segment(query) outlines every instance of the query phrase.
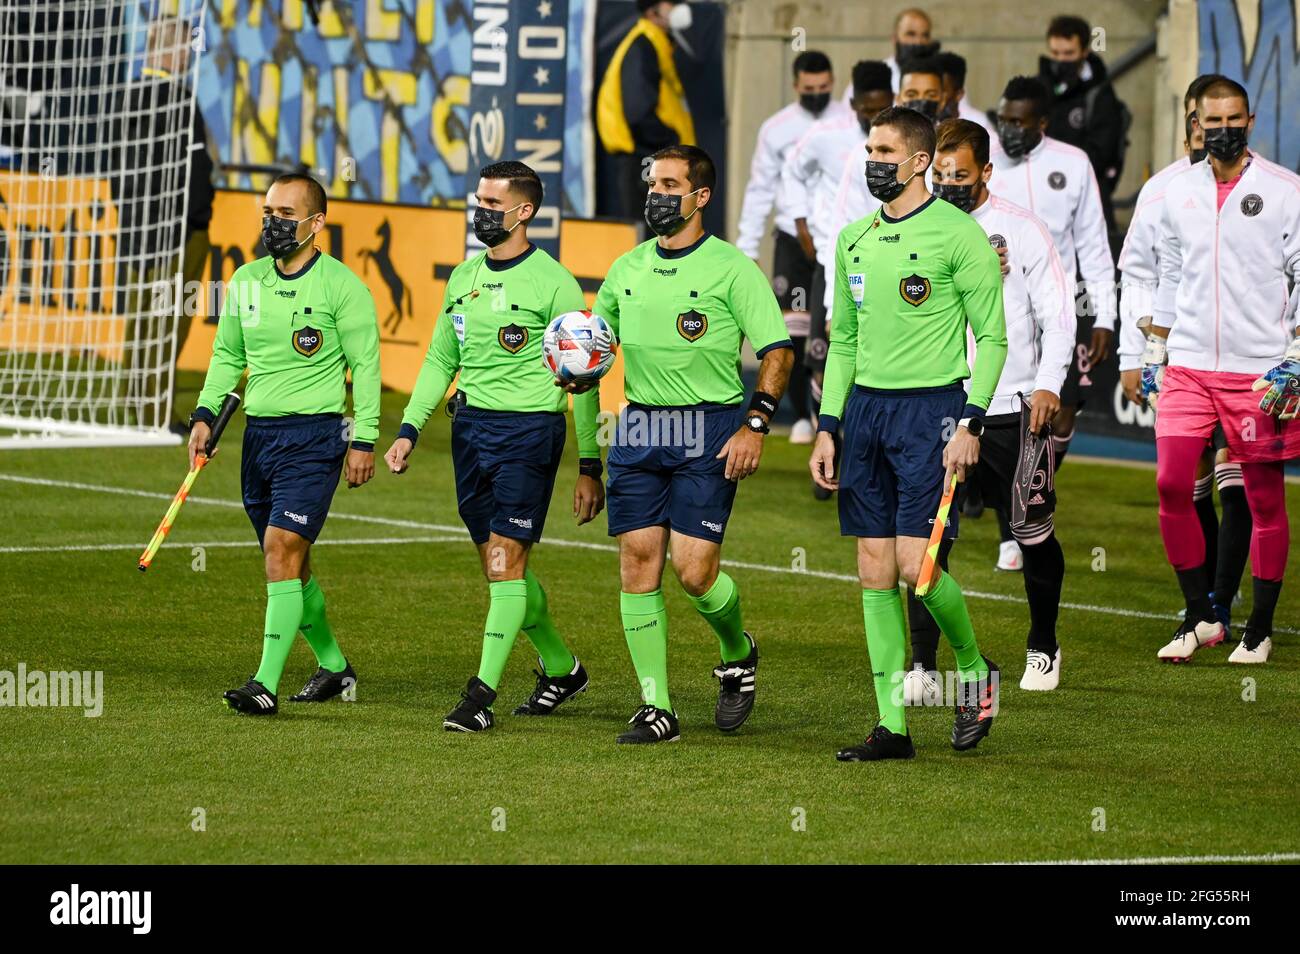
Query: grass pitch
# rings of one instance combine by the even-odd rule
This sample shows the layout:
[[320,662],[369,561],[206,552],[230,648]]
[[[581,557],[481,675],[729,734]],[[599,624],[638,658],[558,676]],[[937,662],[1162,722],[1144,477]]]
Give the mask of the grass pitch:
[[[1300,646],[1294,631],[1275,634],[1275,660],[1262,668],[1229,666],[1225,647],[1204,651],[1188,666],[1159,665],[1154,654],[1174,630],[1179,593],[1159,542],[1152,471],[1069,460],[1060,475],[1057,526],[1066,554],[1062,688],[1048,695],[1019,692],[1027,619],[1020,576],[995,573],[996,521],[966,521],[952,559],[985,651],[1004,668],[1002,712],[990,737],[972,754],[951,751],[949,708],[912,713],[917,759],[880,765],[837,764],[834,749],[864,736],[875,714],[850,542],[839,537],[834,504],[811,499],[805,449],[771,437],[760,473],[742,485],[724,550],[762,653],[756,714],[738,734],[723,737],[712,725],[717,642],[671,578],[665,584],[670,616],[670,676],[684,736],[675,744],[627,748],[613,743],[639,699],[618,616],[618,566],[603,520],[579,529],[571,519],[573,440],[533,567],[548,589],[554,618],[592,675],[591,689],[551,718],[512,718],[509,710],[532,690],[530,646],[520,636],[500,691],[497,729],[476,737],[442,732],[441,720],[476,667],[487,591],[455,510],[446,418],[433,418],[404,478],[382,472],[363,490],[341,490],[313,560],[341,645],[359,673],[359,702],[307,707],[284,704],[274,720],[233,716],[219,698],[257,667],[265,595],[260,557],[238,497],[240,421],[236,420],[148,575],[134,563],[185,471],[182,449],[21,451],[0,454],[0,670],[103,670],[103,715],[94,719],[73,708],[0,708],[0,862],[948,862],[1289,853],[1300,851],[1295,712],[1300,711]],[[299,639],[280,691],[286,699],[316,668],[309,648]],[[382,451],[397,429],[405,395],[385,394]],[[1283,589],[1278,626],[1300,621],[1300,589]],[[1300,488],[1287,487],[1291,513],[1300,515]]]

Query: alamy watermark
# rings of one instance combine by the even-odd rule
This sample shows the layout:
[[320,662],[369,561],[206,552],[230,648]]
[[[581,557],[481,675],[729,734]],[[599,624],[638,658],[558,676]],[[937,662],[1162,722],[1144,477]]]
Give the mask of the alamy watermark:
[[82,708],[86,718],[98,718],[103,712],[103,671],[54,671],[28,670],[25,663],[19,663],[16,671],[0,670],[0,707],[61,707]]
[[699,409],[683,408],[641,408],[628,406],[619,414],[602,411],[597,416],[597,442],[602,446],[682,448],[687,458],[701,457],[705,451],[705,412]]

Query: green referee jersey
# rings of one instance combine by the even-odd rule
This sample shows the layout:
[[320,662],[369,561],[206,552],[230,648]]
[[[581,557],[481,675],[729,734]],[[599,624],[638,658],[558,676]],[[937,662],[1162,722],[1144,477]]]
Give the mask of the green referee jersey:
[[[457,387],[471,407],[518,412],[565,412],[569,395],[555,384],[555,377],[541,360],[544,331],[552,319],[564,313],[586,309],[585,298],[575,277],[544,250],[532,244],[527,251],[512,259],[494,262],[485,251],[458,265],[449,277],[431,343],[403,417],[402,435],[415,439],[459,372]],[[599,457],[596,430],[599,396],[595,389],[573,397],[574,417],[581,458]]]
[[616,259],[598,293],[593,311],[609,322],[619,338],[624,364],[625,394],[629,402],[653,406],[685,406],[703,403],[736,404],[744,399],[741,377],[741,339],[746,338],[759,356],[774,348],[791,346],[782,313],[768,281],[756,263],[730,243],[707,234],[700,241],[682,250],[664,250],[652,239]]
[[282,275],[271,257],[260,258],[237,269],[228,285],[207,376],[197,404],[214,414],[226,394],[236,387],[246,368],[250,374],[242,403],[249,417],[277,417],[302,414],[345,413],[346,404],[346,370],[351,369],[354,413],[353,439],[370,450],[378,436],[381,384],[378,327],[373,299],[367,286],[343,263],[318,250],[305,267],[291,275]]
[[[999,258],[977,221],[947,202],[931,197],[920,208],[894,221],[882,209],[842,229],[837,243],[833,313],[821,412],[824,417],[841,418],[851,384],[881,389],[932,388],[971,378],[968,406],[987,410],[1006,359],[1007,343]],[[967,361],[967,326],[977,342],[973,372]]]

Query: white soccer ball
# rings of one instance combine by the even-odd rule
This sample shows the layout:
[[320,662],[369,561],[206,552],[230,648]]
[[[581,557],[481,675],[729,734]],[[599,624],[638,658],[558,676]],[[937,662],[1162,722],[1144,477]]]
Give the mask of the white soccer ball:
[[613,365],[617,346],[613,332],[604,319],[586,310],[565,313],[552,320],[544,334],[542,354],[544,365],[563,383],[578,383],[593,382],[604,376]]

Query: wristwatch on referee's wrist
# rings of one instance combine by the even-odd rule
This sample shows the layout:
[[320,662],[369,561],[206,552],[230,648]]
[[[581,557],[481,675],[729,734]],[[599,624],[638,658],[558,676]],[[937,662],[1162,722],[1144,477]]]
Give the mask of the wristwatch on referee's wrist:
[[745,425],[753,432],[766,435],[770,432],[770,427],[764,418],[760,415],[756,413],[750,413],[745,420]]
[[967,417],[962,419],[958,422],[959,426],[965,427],[970,434],[977,438],[981,437],[984,431],[984,422],[982,418],[972,417]]

